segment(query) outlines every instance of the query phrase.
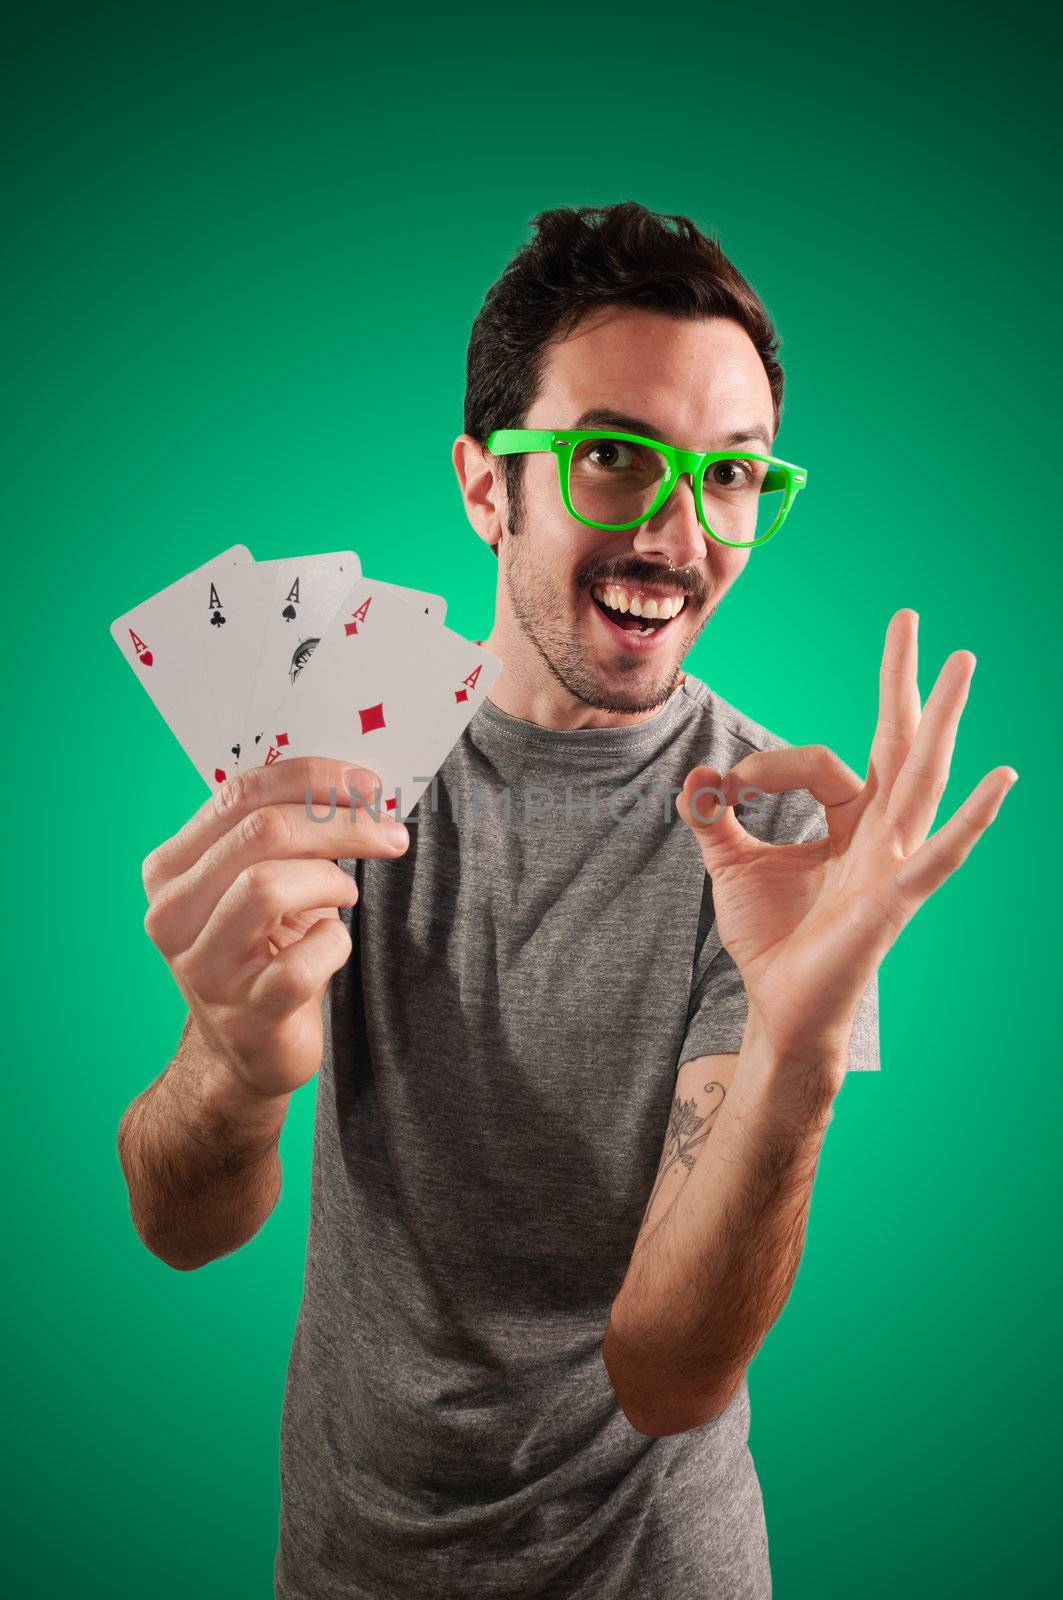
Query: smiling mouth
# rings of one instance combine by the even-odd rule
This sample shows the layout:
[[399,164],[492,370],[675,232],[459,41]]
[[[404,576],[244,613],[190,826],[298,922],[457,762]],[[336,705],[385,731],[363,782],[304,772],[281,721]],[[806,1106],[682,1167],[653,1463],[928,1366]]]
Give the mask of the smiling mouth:
[[653,594],[631,585],[611,584],[594,584],[591,589],[592,598],[599,609],[614,625],[637,636],[645,637],[664,628],[685,609],[687,595],[681,592],[660,592]]

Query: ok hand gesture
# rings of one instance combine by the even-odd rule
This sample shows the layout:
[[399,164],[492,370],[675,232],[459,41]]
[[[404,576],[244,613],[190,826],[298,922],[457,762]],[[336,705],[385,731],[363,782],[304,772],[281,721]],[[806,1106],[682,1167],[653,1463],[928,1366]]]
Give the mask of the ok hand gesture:
[[[703,764],[689,772],[676,808],[697,839],[709,874],[720,937],[743,978],[750,1006],[780,1057],[809,1065],[830,1061],[833,1073],[844,1072],[852,1015],[888,949],[917,910],[962,863],[993,820],[1018,773],[1004,765],[988,772],[944,825],[927,837],[948,779],[956,732],[976,662],[970,651],[957,650],[948,657],[922,711],[917,684],[917,613],[907,609],[896,612],[888,625],[881,667],[879,714],[864,781],[822,744],[750,753],[722,776]],[[804,787],[825,807],[828,835],[821,840],[781,846],[759,842],[740,823],[731,807],[747,785],[772,794]],[[696,792],[705,785],[721,789],[728,803],[722,810],[715,796]]]

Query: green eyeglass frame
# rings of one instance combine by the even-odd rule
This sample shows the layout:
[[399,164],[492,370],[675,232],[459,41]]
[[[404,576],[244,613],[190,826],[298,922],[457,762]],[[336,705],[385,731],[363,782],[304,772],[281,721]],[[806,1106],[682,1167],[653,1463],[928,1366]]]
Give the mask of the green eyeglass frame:
[[[567,512],[579,523],[605,531],[623,531],[641,526],[661,509],[684,474],[690,474],[699,524],[717,542],[744,550],[763,544],[779,530],[807,477],[807,470],[782,459],[746,451],[730,450],[711,452],[690,451],[644,436],[601,427],[584,430],[495,429],[484,442],[484,448],[497,456],[524,453],[552,452],[557,459],[562,497]],[[620,524],[600,523],[582,516],[573,507],[570,494],[570,468],[576,445],[594,438],[606,438],[651,446],[665,461],[666,471],[655,499],[642,517]],[[782,506],[768,530],[752,541],[731,541],[714,532],[705,517],[701,490],[705,469],[718,460],[755,460],[769,465],[760,493],[783,491]]]

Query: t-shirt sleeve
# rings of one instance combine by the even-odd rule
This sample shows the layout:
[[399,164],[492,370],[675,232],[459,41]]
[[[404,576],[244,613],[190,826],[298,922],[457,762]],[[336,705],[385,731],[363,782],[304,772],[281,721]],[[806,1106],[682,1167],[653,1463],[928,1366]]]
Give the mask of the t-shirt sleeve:
[[[748,1016],[748,1003],[742,978],[727,950],[722,946],[714,919],[695,962],[685,1037],[677,1066],[702,1055],[738,1053]],[[785,807],[771,812],[765,821],[748,824],[751,831],[766,842],[787,843],[826,837],[827,829],[825,811],[808,793],[792,793],[784,798]],[[878,1018],[878,986],[876,973],[865,990],[854,1015],[847,1066],[848,1071],[876,1071],[881,1069]],[[706,883],[706,895],[711,898],[711,884]]]

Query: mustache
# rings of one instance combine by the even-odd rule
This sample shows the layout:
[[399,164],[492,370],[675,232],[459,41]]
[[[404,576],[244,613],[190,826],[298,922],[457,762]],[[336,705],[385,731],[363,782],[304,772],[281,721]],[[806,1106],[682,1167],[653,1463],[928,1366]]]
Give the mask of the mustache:
[[657,585],[679,590],[688,596],[701,597],[704,593],[703,586],[694,574],[688,573],[683,569],[669,569],[647,564],[629,565],[622,569],[612,570],[606,574],[592,574],[583,581],[587,587],[597,584],[617,583],[651,587]]

